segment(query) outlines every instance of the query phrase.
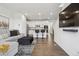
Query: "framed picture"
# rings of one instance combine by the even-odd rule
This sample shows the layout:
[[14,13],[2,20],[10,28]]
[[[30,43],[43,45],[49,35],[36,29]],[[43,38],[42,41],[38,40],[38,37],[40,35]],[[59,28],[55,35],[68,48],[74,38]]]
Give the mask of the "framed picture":
[[0,15],[0,28],[9,28],[9,18],[4,16]]

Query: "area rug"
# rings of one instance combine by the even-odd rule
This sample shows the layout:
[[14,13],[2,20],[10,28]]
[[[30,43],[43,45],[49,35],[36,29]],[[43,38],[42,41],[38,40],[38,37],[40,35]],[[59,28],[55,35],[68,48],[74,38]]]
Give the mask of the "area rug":
[[18,50],[18,54],[17,52],[16,56],[31,56],[32,54],[32,50],[33,52],[34,45],[33,44],[31,45],[19,45]]

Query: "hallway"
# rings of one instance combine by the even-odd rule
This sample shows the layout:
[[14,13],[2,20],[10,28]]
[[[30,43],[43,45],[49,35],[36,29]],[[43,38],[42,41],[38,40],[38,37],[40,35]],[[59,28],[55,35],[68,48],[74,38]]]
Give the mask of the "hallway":
[[34,49],[33,50],[32,55],[35,56],[68,56],[56,43],[52,41],[49,41],[45,39],[41,40],[43,39],[39,39],[37,42],[37,43]]

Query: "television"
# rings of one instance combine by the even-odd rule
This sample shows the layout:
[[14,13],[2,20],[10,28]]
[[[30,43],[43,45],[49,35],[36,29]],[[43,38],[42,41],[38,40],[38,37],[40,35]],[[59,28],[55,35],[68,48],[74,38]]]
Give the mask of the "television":
[[71,3],[69,6],[59,13],[59,27],[79,27],[79,3]]

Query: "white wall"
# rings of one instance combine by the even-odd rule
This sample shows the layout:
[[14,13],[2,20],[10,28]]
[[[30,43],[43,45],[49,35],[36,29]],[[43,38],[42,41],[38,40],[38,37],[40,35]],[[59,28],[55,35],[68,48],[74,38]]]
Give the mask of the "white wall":
[[15,29],[20,31],[20,33],[24,33],[26,36],[26,18],[22,15],[17,13],[13,15],[12,16],[10,19],[10,25],[9,23],[10,27],[9,25],[9,30],[14,30]]
[[[59,28],[59,17],[55,23],[54,28],[54,39],[57,44],[63,49],[64,49],[67,54],[73,56],[77,56],[78,55],[79,57],[79,46],[78,48],[79,42],[79,27],[69,27],[64,29],[78,29],[78,32],[69,32],[63,31],[63,28]],[[65,7],[69,6],[67,5],[63,8],[62,7],[62,11]]]
[[54,27],[54,39],[57,44],[67,52],[65,53],[69,53],[67,54],[73,56],[77,56],[78,55],[79,57],[79,46],[78,48],[79,42],[79,27],[65,28],[68,29],[78,29],[78,32],[69,32],[63,31],[63,28],[59,28],[59,19],[57,19],[57,20]]
[[[9,30],[11,30],[15,29],[20,31],[20,33],[24,33],[26,36],[26,18],[21,14],[11,10],[9,10],[5,8],[0,6],[0,16],[3,16],[9,19]],[[0,17],[0,19],[1,19],[1,18]]]

